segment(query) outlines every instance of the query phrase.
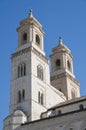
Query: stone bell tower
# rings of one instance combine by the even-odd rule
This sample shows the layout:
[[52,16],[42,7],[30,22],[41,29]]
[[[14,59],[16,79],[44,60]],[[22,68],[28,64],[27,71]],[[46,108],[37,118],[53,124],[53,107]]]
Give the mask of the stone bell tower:
[[[41,86],[47,86],[43,84],[45,83],[49,84],[50,82],[49,67],[49,63],[46,57],[45,58],[44,45],[43,39],[44,37],[44,33],[42,29],[42,25],[35,19],[31,11],[30,10],[29,17],[21,21],[19,27],[17,28],[18,36],[18,46],[16,52],[13,54],[12,55],[11,59],[12,63],[11,80],[11,86],[10,91],[11,89],[10,102],[10,114],[11,114],[16,110],[20,110],[26,114],[27,116],[28,121],[31,121],[40,118],[40,113],[46,110],[45,103],[45,98],[44,94],[45,92],[45,88]],[[45,72],[43,71],[45,68]]]
[[80,96],[80,90],[78,81],[75,78],[75,76],[73,70],[73,57],[70,51],[67,46],[64,45],[62,41],[61,36],[59,39],[59,43],[57,47],[56,45],[56,47],[52,49],[52,53],[50,57],[51,57],[52,70],[51,75],[51,84],[57,89],[63,93],[64,93],[65,97],[66,95],[67,100],[75,98]]

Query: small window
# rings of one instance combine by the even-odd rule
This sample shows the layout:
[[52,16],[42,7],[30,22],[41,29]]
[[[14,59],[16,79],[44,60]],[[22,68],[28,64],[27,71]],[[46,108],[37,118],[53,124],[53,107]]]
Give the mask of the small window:
[[37,77],[42,80],[43,80],[43,67],[40,65],[38,65],[37,68]]
[[40,92],[38,92],[38,103],[40,103]]
[[71,70],[71,64],[68,60],[67,62],[68,70],[72,71]]
[[18,77],[22,76],[21,75],[21,66],[19,64],[18,69]]
[[24,77],[26,74],[26,64],[24,64]]
[[44,104],[44,96],[43,92],[39,91],[38,94],[38,103],[42,105]]
[[21,93],[22,92],[18,91],[18,102],[21,102]]
[[22,93],[22,99],[25,100],[25,90],[23,88]]
[[22,45],[26,44],[27,42],[27,33],[25,33],[27,32],[23,33],[22,38]]
[[24,33],[23,36],[23,41],[26,41],[27,39],[27,33]]
[[40,44],[40,38],[37,34],[36,36],[36,42],[39,46]]
[[56,61],[56,65],[57,69],[60,69],[61,67],[60,59],[57,59]]
[[23,76],[23,65],[21,65],[21,76]]
[[81,111],[82,109],[83,111],[84,107],[81,103],[79,107]]
[[25,90],[24,89],[20,91],[19,89],[18,93],[18,103],[19,103],[25,100]]
[[18,77],[21,77],[26,75],[26,65],[27,64],[23,63],[19,65],[18,68]]
[[41,105],[45,104],[43,102],[43,92],[41,95]]

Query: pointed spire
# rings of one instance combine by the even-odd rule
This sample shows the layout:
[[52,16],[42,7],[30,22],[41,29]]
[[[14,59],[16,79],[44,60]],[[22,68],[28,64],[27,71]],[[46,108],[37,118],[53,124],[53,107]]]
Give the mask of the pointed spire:
[[62,40],[61,36],[60,38],[59,36],[59,45],[63,45]]
[[32,9],[30,9],[29,16],[29,17],[33,17]]

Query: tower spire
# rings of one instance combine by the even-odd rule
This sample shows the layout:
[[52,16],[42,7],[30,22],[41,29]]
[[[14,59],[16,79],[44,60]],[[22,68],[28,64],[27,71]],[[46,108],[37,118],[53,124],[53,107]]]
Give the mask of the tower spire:
[[61,36],[60,38],[59,36],[59,45],[63,45],[62,40]]
[[29,17],[33,17],[32,9],[30,9],[29,16]]

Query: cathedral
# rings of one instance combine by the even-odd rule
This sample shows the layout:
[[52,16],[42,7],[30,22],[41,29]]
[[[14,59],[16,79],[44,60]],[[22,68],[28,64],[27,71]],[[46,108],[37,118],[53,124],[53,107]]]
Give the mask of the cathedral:
[[10,97],[9,114],[4,120],[3,126],[3,130],[86,130],[86,98],[85,96],[81,97],[80,94],[80,85],[78,81],[76,80],[73,69],[73,57],[69,48],[65,45],[64,44],[61,37],[60,37],[58,41],[58,45],[52,49],[52,54],[50,55],[51,61],[51,73],[50,70],[50,63],[48,59],[46,57],[44,50],[44,32],[42,28],[42,26],[39,22],[33,15],[32,11],[30,9],[29,15],[27,18],[21,21],[19,27],[17,28],[18,36],[18,45],[16,51],[11,56],[11,70],[10,93]]

